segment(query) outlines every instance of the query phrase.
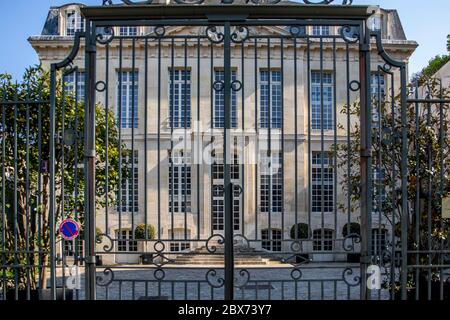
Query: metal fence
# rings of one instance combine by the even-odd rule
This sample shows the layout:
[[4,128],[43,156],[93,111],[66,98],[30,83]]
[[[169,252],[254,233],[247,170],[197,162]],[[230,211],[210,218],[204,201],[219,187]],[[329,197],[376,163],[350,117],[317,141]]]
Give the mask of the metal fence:
[[[448,192],[448,89],[429,81],[408,89],[405,63],[391,59],[383,48],[380,32],[368,30],[369,7],[355,6],[279,5],[200,6],[175,5],[83,7],[87,31],[76,34],[73,50],[65,61],[52,65],[48,83],[33,83],[4,94],[1,104],[2,115],[2,299],[32,298],[35,291],[54,299],[306,299],[313,300],[426,298],[443,300],[448,292],[448,220],[443,218],[442,200]],[[83,237],[68,243],[60,238],[56,228],[65,217],[80,221]],[[26,92],[44,92],[45,97],[31,96]]]

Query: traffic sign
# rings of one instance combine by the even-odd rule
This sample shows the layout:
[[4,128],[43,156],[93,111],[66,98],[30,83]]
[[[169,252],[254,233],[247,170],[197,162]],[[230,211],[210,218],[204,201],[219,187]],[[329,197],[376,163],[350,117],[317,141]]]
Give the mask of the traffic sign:
[[59,230],[61,234],[61,235],[66,241],[70,241],[78,237],[80,228],[78,223],[75,220],[71,219],[66,219],[61,222]]

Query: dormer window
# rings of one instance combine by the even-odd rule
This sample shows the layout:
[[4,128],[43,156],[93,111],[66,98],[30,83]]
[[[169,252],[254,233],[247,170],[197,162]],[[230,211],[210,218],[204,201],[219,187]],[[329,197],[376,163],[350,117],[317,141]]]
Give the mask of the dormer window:
[[75,10],[67,10],[66,13],[66,35],[69,36],[74,36],[77,31],[84,31],[85,26],[84,24],[84,20],[81,16],[80,12],[79,12]]
[[381,31],[382,19],[381,15],[375,15],[371,17],[370,17],[368,22],[370,30],[375,31]]
[[315,36],[327,36],[331,34],[330,31],[330,27],[328,26],[313,26],[312,29],[312,35]]
[[137,36],[138,34],[138,27],[133,27],[130,26],[126,27],[120,27],[119,32],[120,36]]

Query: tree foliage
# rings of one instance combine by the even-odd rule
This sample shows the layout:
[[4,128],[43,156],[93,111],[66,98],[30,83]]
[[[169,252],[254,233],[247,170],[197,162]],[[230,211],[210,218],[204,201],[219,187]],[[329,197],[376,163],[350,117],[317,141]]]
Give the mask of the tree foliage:
[[448,34],[447,37],[447,51],[450,52],[450,34]]
[[[450,221],[441,217],[441,201],[450,191],[449,171],[450,167],[450,110],[443,105],[434,103],[426,104],[407,103],[407,165],[408,173],[406,177],[408,199],[408,245],[411,250],[438,250],[449,246]],[[373,212],[381,213],[391,226],[396,236],[400,236],[400,223],[402,216],[407,213],[402,212],[401,173],[402,147],[401,95],[393,97],[384,96],[380,102],[373,100],[372,158],[373,174]],[[338,204],[341,210],[354,212],[359,209],[361,193],[359,158],[361,128],[357,120],[350,129],[350,143],[341,143],[334,146],[333,151],[337,157],[337,170],[342,173],[341,186],[345,195],[351,197],[351,208],[343,203]],[[427,97],[449,99],[450,89],[444,88],[441,92],[438,80],[422,78],[423,88],[419,88]],[[354,119],[359,119],[360,105],[358,101],[343,108],[342,113]],[[412,264],[430,261],[437,262],[438,254],[433,254],[429,257],[423,256],[412,257]],[[390,244],[390,246],[398,246],[399,242]],[[413,93],[414,88],[410,86],[408,90]],[[345,130],[344,125],[339,125],[340,129]]]
[[[46,286],[46,270],[49,263],[50,233],[50,187],[51,179],[49,171],[50,157],[50,74],[38,67],[32,67],[26,71],[22,80],[16,84],[8,74],[0,74],[0,93],[2,101],[25,101],[19,104],[1,105],[0,115],[2,134],[0,139],[2,170],[1,188],[5,191],[5,198],[1,200],[1,234],[0,243],[8,251],[15,251],[20,253],[6,255],[6,265],[32,265],[30,269],[18,268],[8,272],[19,280],[18,287],[23,287],[28,281],[33,286],[37,286],[38,273],[41,275],[40,289]],[[56,130],[55,145],[55,230],[61,218],[76,218],[83,227],[84,221],[84,178],[82,165],[84,160],[84,104],[76,100],[73,94],[64,93],[60,74],[56,90],[55,126]],[[119,183],[118,158],[120,141],[114,115],[110,111],[107,115],[104,109],[99,103],[96,107],[96,191],[97,209],[115,201],[115,191]],[[75,133],[73,144],[66,144],[62,131]],[[43,103],[26,104],[26,101],[42,101]],[[109,161],[108,171],[105,165],[107,153]],[[107,179],[109,187],[108,194],[105,188]],[[41,253],[26,254],[25,251]],[[109,141],[107,146],[106,139],[107,132]]]
[[447,50],[449,54],[445,55],[438,55],[433,58],[429,61],[428,65],[419,72],[412,75],[411,82],[413,83],[417,83],[421,86],[426,83],[426,79],[434,76],[444,65],[450,61],[450,33],[447,37]]
[[444,65],[450,61],[450,55],[438,55],[429,61],[429,62],[427,66],[422,70],[421,75],[427,77],[431,77],[435,75]]

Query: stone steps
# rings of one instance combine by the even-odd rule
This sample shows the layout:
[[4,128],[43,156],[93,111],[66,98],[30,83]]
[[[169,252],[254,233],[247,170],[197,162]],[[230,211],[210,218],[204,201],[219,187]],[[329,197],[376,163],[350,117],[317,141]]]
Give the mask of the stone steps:
[[[199,260],[218,261],[222,261],[224,260],[223,256],[222,258],[212,258],[208,256],[206,256],[200,255],[202,256],[190,257],[179,256],[175,259],[182,261],[194,261]],[[246,258],[239,258],[235,257],[234,259],[237,261],[245,260],[246,261],[258,261],[262,260],[262,257]]]
[[[224,265],[224,261],[218,261],[200,260],[182,261],[176,260],[173,264],[180,265]],[[236,261],[235,259],[234,264],[237,265],[268,265],[269,263],[265,261]]]
[[[224,265],[224,258],[223,245],[217,245],[214,253],[210,253],[205,247],[198,248],[189,253],[182,255],[178,255],[174,260],[174,264],[185,265]],[[274,259],[263,257],[264,252],[258,252],[253,248],[245,248],[245,253],[241,252],[235,252],[235,256],[234,259],[235,265],[268,265]]]

